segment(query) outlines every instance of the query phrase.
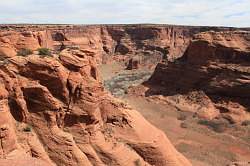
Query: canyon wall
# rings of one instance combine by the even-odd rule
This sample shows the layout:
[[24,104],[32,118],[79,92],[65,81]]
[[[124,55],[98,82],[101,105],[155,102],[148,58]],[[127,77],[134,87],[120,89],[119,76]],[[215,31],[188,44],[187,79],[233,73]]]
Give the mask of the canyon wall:
[[[207,27],[197,27],[162,25],[110,25],[76,26],[72,25],[64,26],[45,26],[39,25],[35,26],[14,26],[2,25],[0,28],[0,56],[14,56],[19,49],[24,48],[35,50],[40,47],[50,48],[53,50],[61,50],[65,48],[82,48],[94,52],[98,63],[107,63],[113,60],[119,60],[126,62],[131,58],[135,56],[140,56],[142,59],[142,63],[149,64],[156,64],[163,59],[173,60],[181,56],[185,50],[193,36],[195,34],[208,29]],[[224,28],[211,28],[210,29],[220,30]]]
[[[111,60],[126,62],[136,56],[141,56],[145,64],[154,65],[161,61],[157,66],[153,76],[144,86],[147,87],[146,96],[155,96],[160,95],[162,100],[175,105],[180,109],[195,112],[201,117],[210,119],[223,117],[233,123],[237,123],[249,119],[249,33],[229,28],[193,27],[162,25],[110,25],[78,26],[70,25],[58,26],[32,25],[26,26],[2,25],[0,29],[0,135],[1,142],[0,153],[0,162],[6,165],[13,163],[25,165],[133,165],[186,166],[191,165],[189,161],[175,149],[164,134],[146,121],[141,115],[124,103],[112,97],[109,93],[105,91],[99,77],[97,64],[107,63]],[[54,54],[48,57],[41,57],[35,51],[41,47],[50,48]],[[15,56],[19,51],[27,48],[34,51],[34,55],[24,56]],[[199,33],[213,28],[215,31]]]
[[[109,44],[118,41],[107,35],[103,36],[98,34],[112,34],[111,30],[101,27],[91,26],[91,28],[76,30],[61,27],[46,28],[32,27],[9,29],[9,27],[2,27],[0,35],[0,54],[1,58],[0,69],[0,165],[58,165],[62,166],[75,165],[116,165],[121,166],[126,165],[187,166],[191,165],[189,161],[175,149],[163,132],[154,127],[141,116],[138,112],[109,94],[103,87],[96,67],[101,61],[103,52],[110,53],[113,49],[113,45]],[[41,47],[51,48],[54,53],[52,55],[42,56],[38,55],[35,50]],[[17,52],[24,48],[34,50],[34,55],[16,56]]]
[[205,32],[195,35],[194,38],[190,44],[182,57],[173,62],[158,64],[154,73],[150,79],[145,85],[149,87],[148,91],[146,93],[147,96],[162,95],[164,99],[180,108],[180,109],[197,113],[202,117],[210,119],[217,118],[224,118],[233,123],[239,123],[250,119],[250,115],[249,111],[250,107],[249,103],[250,85],[250,31],[241,31],[231,31],[215,32],[213,31]]

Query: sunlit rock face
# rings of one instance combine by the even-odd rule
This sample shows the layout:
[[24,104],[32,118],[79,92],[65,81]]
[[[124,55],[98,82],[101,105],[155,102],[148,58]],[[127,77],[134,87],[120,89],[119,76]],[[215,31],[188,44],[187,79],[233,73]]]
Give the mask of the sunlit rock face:
[[108,63],[118,59],[127,63],[133,56],[141,56],[143,64],[148,65],[154,64],[155,65],[163,59],[173,60],[181,56],[185,50],[194,34],[207,29],[204,27],[195,27],[164,25],[107,25],[85,26],[75,26],[71,25],[65,26],[51,26],[1,26],[0,35],[0,57],[14,57],[18,51],[23,48],[28,48],[32,50],[35,50],[40,47],[44,47],[59,51],[68,48],[74,49],[81,48],[94,53],[95,56],[98,63]]
[[184,110],[187,110],[195,112],[202,117],[210,119],[221,117],[228,119],[232,123],[240,123],[246,120],[249,120],[249,107],[250,73],[250,35],[249,31],[228,31],[218,32],[210,31],[195,35],[194,38],[181,58],[172,63],[162,63],[157,66],[153,75],[146,84],[151,87],[147,94],[148,96],[160,94],[173,101],[173,97],[178,98],[174,103]]
[[[249,86],[248,84],[249,38],[248,32],[214,32],[198,33],[210,29],[221,31],[229,30],[222,28],[189,27],[181,26],[132,25],[130,26],[122,25],[78,26],[68,25],[64,26],[1,26],[0,35],[0,134],[1,143],[0,160],[2,165],[50,165],[129,165],[186,166],[191,165],[189,161],[175,149],[166,136],[143,118],[136,110],[111,96],[109,92],[104,90],[97,68],[98,64],[116,61],[123,62],[129,65],[129,60],[138,61],[136,65],[132,64],[131,68],[136,70],[142,66],[153,66],[160,62],[166,62],[158,64],[152,77],[145,85],[149,86],[146,95],[156,95],[171,96],[180,95],[178,100],[182,107],[196,112],[199,116],[210,119],[223,116],[234,122],[239,122],[247,118]],[[52,49],[52,56],[38,56],[36,50],[43,47]],[[29,49],[34,53],[27,56],[16,56],[21,49]]]
[[[16,52],[20,49],[26,47],[34,51],[38,48],[43,47],[48,47],[53,50],[53,54],[46,56],[40,56],[36,53],[25,56],[7,55],[0,54],[4,58],[0,65],[0,133],[1,145],[0,160],[1,164],[6,165],[14,164],[19,165],[112,165],[154,165],[165,166],[172,165],[176,166],[191,165],[189,161],[175,149],[163,132],[154,127],[141,116],[138,112],[127,105],[111,96],[103,87],[98,74],[97,65],[100,61],[100,47],[103,48],[102,43],[99,47],[94,41],[99,41],[99,37],[97,31],[102,34],[111,33],[103,27],[93,27],[85,29],[63,29],[57,28],[47,29],[36,27],[34,31],[31,27],[29,34],[18,31],[10,30],[9,34],[4,37],[10,39],[12,35],[16,33],[18,41],[10,41],[6,43]],[[20,39],[22,44],[18,44]],[[81,37],[82,34],[85,38]]]

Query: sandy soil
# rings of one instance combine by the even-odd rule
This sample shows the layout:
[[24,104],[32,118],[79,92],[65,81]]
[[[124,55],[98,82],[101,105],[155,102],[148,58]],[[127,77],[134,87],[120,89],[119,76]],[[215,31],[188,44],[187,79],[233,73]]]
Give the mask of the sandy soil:
[[102,80],[107,80],[112,78],[113,77],[121,71],[123,71],[125,69],[125,65],[122,64],[117,62],[114,62],[110,64],[106,64],[100,65],[99,64],[98,69],[100,73],[102,78],[104,79]]
[[[201,125],[198,123],[199,119],[194,116],[190,113],[182,112],[178,111],[174,106],[161,104],[150,101],[146,98],[142,97],[137,97],[125,95],[125,96],[120,97],[125,101],[137,110],[149,121],[154,125],[165,132],[168,137],[177,149],[183,154],[192,162],[194,166],[225,166],[229,165],[233,162],[239,161],[244,162],[246,166],[250,165],[250,143],[250,127],[246,128],[242,128],[241,126],[234,126],[226,131],[221,133],[216,132],[210,129],[206,126]],[[99,68],[101,71],[101,75],[105,81],[106,80],[116,76],[122,68],[119,64],[110,64],[107,66],[102,66]]]
[[[148,101],[144,98],[141,98],[129,96],[125,96],[124,100],[137,110],[149,121],[154,125],[164,131],[168,137],[177,149],[189,159],[190,159],[194,166],[225,166],[235,161],[250,161],[250,140],[247,144],[247,142],[234,137],[226,133],[217,133],[197,123],[198,119],[194,118],[192,114],[183,112],[179,112],[176,108],[172,106],[159,104]],[[185,117],[185,121],[184,118],[179,117]]]

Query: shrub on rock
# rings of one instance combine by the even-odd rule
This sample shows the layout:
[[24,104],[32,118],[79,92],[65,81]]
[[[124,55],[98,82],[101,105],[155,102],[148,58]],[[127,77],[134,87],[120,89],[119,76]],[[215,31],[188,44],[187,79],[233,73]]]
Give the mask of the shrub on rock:
[[22,49],[17,52],[17,56],[27,56],[33,54],[33,51],[32,50],[27,48],[24,48]]
[[46,48],[40,48],[37,50],[39,55],[43,57],[48,56],[52,56],[50,49]]
[[229,126],[229,123],[227,121],[223,120],[206,120],[202,119],[198,121],[198,124],[203,125],[208,127],[214,131],[219,133],[223,133]]

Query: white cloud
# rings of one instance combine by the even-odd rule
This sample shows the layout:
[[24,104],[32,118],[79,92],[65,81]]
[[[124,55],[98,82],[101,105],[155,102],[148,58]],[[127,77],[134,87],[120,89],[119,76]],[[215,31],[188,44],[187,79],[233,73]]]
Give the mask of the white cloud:
[[83,24],[114,23],[148,23],[177,24],[200,25],[232,26],[246,26],[250,27],[250,4],[250,0],[225,0],[221,1],[215,0],[138,0],[52,0],[8,0],[0,3],[0,23],[72,23]]

